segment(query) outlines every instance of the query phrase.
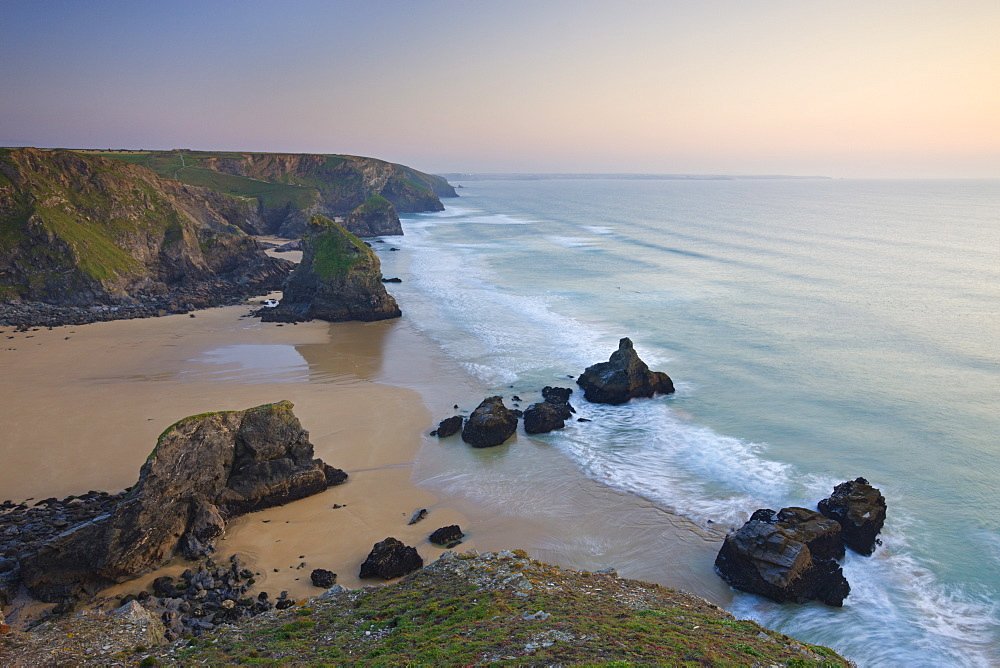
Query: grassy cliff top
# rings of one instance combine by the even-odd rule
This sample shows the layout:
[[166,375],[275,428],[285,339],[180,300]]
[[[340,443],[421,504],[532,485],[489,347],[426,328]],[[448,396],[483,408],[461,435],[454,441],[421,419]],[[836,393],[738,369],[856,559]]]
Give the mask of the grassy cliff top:
[[830,649],[803,643],[749,621],[742,621],[702,599],[656,585],[618,577],[614,574],[570,571],[528,559],[522,551],[479,554],[446,553],[439,560],[391,585],[354,590],[331,590],[316,598],[298,601],[291,609],[266,613],[242,623],[154,649],[127,647],[88,653],[70,647],[107,647],[107,634],[90,642],[65,624],[45,634],[25,634],[6,640],[9,649],[29,660],[36,648],[76,665],[230,665],[299,665],[320,666],[359,663],[369,665],[501,665],[830,666],[852,665]]
[[178,149],[169,151],[85,151],[106,157],[147,166],[162,177],[205,187],[228,194],[259,199],[266,208],[277,208],[288,205],[302,209],[312,205],[321,191],[355,188],[361,171],[375,164],[398,174],[400,180],[416,192],[454,195],[454,191],[444,179],[405,166],[367,157],[333,154],[308,154],[214,151],[193,151]]

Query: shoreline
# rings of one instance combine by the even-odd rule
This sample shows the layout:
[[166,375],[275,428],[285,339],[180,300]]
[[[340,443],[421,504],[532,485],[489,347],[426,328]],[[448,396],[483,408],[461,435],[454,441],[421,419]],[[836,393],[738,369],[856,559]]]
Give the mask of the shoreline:
[[[320,458],[350,474],[348,483],[309,498],[234,519],[218,544],[217,561],[238,553],[259,576],[254,591],[287,592],[295,599],[319,594],[308,578],[313,567],[338,572],[338,583],[355,589],[368,583],[357,578],[357,570],[374,543],[390,535],[416,547],[427,564],[444,552],[425,539],[437,527],[458,523],[468,536],[458,550],[524,548],[533,556],[562,566],[587,569],[615,567],[624,575],[682,589],[724,606],[729,589],[710,571],[717,536],[647,503],[589,480],[563,455],[538,439],[519,434],[514,441],[486,453],[469,448],[457,436],[441,440],[426,435],[440,419],[453,413],[452,403],[477,405],[484,390],[404,320],[369,323],[263,324],[246,316],[253,304],[202,310],[193,320],[186,316],[106,322],[19,334],[1,351],[5,367],[0,396],[16,418],[0,425],[0,455],[11,464],[0,475],[0,490],[14,500],[80,494],[92,489],[116,491],[136,482],[139,468],[163,428],[181,418],[210,410],[238,410],[283,399],[290,399]],[[440,484],[440,470],[458,466],[463,475],[477,476],[478,461],[518,451],[540,459],[548,488],[531,504],[500,510],[490,501],[452,492]],[[104,591],[98,597],[113,608],[115,596],[136,592],[161,574],[177,575],[187,563],[177,559],[155,572]],[[9,617],[14,626],[37,613],[38,607],[20,604]],[[428,518],[407,527],[412,512],[427,507]],[[587,510],[585,517],[566,521],[579,507]]]

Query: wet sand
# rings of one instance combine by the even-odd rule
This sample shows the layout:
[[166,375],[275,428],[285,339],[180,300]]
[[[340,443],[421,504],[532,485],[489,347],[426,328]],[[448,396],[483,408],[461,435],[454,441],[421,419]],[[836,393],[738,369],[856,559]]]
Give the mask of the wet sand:
[[[710,570],[721,533],[705,531],[650,504],[591,482],[545,441],[520,435],[512,443],[486,450],[469,449],[457,436],[439,441],[426,435],[437,421],[454,413],[452,403],[471,410],[486,393],[402,319],[375,323],[306,323],[282,326],[242,317],[252,309],[241,305],[152,319],[110,322],[14,334],[8,327],[0,337],[0,400],[6,408],[0,426],[0,496],[17,501],[101,490],[116,491],[134,483],[139,469],[163,429],[182,417],[207,411],[240,409],[284,399],[291,400],[321,459],[350,473],[349,482],[310,498],[235,519],[218,545],[220,558],[239,552],[260,575],[257,588],[273,595],[284,589],[297,598],[320,593],[308,580],[312,568],[332,569],[345,586],[358,587],[357,570],[374,543],[390,535],[416,547],[426,562],[442,553],[425,539],[437,527],[459,523],[469,536],[462,549],[524,548],[534,557],[569,567],[588,569],[616,567],[621,574],[682,588],[724,605],[729,591]],[[183,562],[110,590],[108,595],[135,591],[158,575],[183,571]],[[428,508],[429,517],[414,526],[406,523],[417,508]]]

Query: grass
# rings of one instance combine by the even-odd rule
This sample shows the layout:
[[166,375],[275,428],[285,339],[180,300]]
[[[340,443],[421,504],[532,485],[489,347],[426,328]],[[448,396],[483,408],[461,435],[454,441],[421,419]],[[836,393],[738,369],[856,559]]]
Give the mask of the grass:
[[95,225],[82,223],[75,217],[58,208],[36,207],[36,213],[44,219],[47,227],[69,246],[77,260],[76,264],[85,275],[100,281],[110,280],[141,269],[141,264],[117,245],[106,231]]
[[313,269],[320,278],[325,280],[334,277],[342,277],[363,258],[367,257],[371,252],[362,241],[339,225],[321,216],[313,218],[314,224],[325,226],[323,231],[311,234],[308,239],[308,243],[313,250]]
[[366,214],[391,208],[391,203],[382,196],[376,194],[369,197],[357,210],[360,213]]
[[[166,661],[184,663],[324,666],[357,663],[368,665],[592,665],[738,666],[761,665],[826,667],[848,665],[840,656],[826,648],[803,644],[749,621],[737,620],[703,600],[657,586],[611,576],[579,573],[516,557],[503,560],[467,559],[454,569],[432,566],[392,584],[308,600],[307,605],[253,619],[242,625],[191,641],[186,647],[158,655]],[[511,575],[524,575],[532,588],[526,592],[504,584]],[[542,618],[534,615],[540,610],[548,614]]]
[[289,206],[300,209],[307,208],[313,204],[317,196],[317,191],[308,187],[261,181],[241,176],[222,173],[199,167],[187,166],[177,172],[177,178],[187,184],[205,187],[225,194],[258,199],[266,209],[276,209]]

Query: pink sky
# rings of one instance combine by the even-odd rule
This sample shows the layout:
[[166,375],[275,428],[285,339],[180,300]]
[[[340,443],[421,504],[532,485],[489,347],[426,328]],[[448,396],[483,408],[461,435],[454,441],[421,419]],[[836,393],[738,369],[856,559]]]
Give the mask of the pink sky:
[[817,174],[848,177],[1000,177],[1000,1],[811,2],[793,1],[590,2],[584,0],[513,2],[257,2],[52,2],[7,3],[0,29],[0,145],[214,149],[354,153],[398,161],[428,171],[723,173]]

